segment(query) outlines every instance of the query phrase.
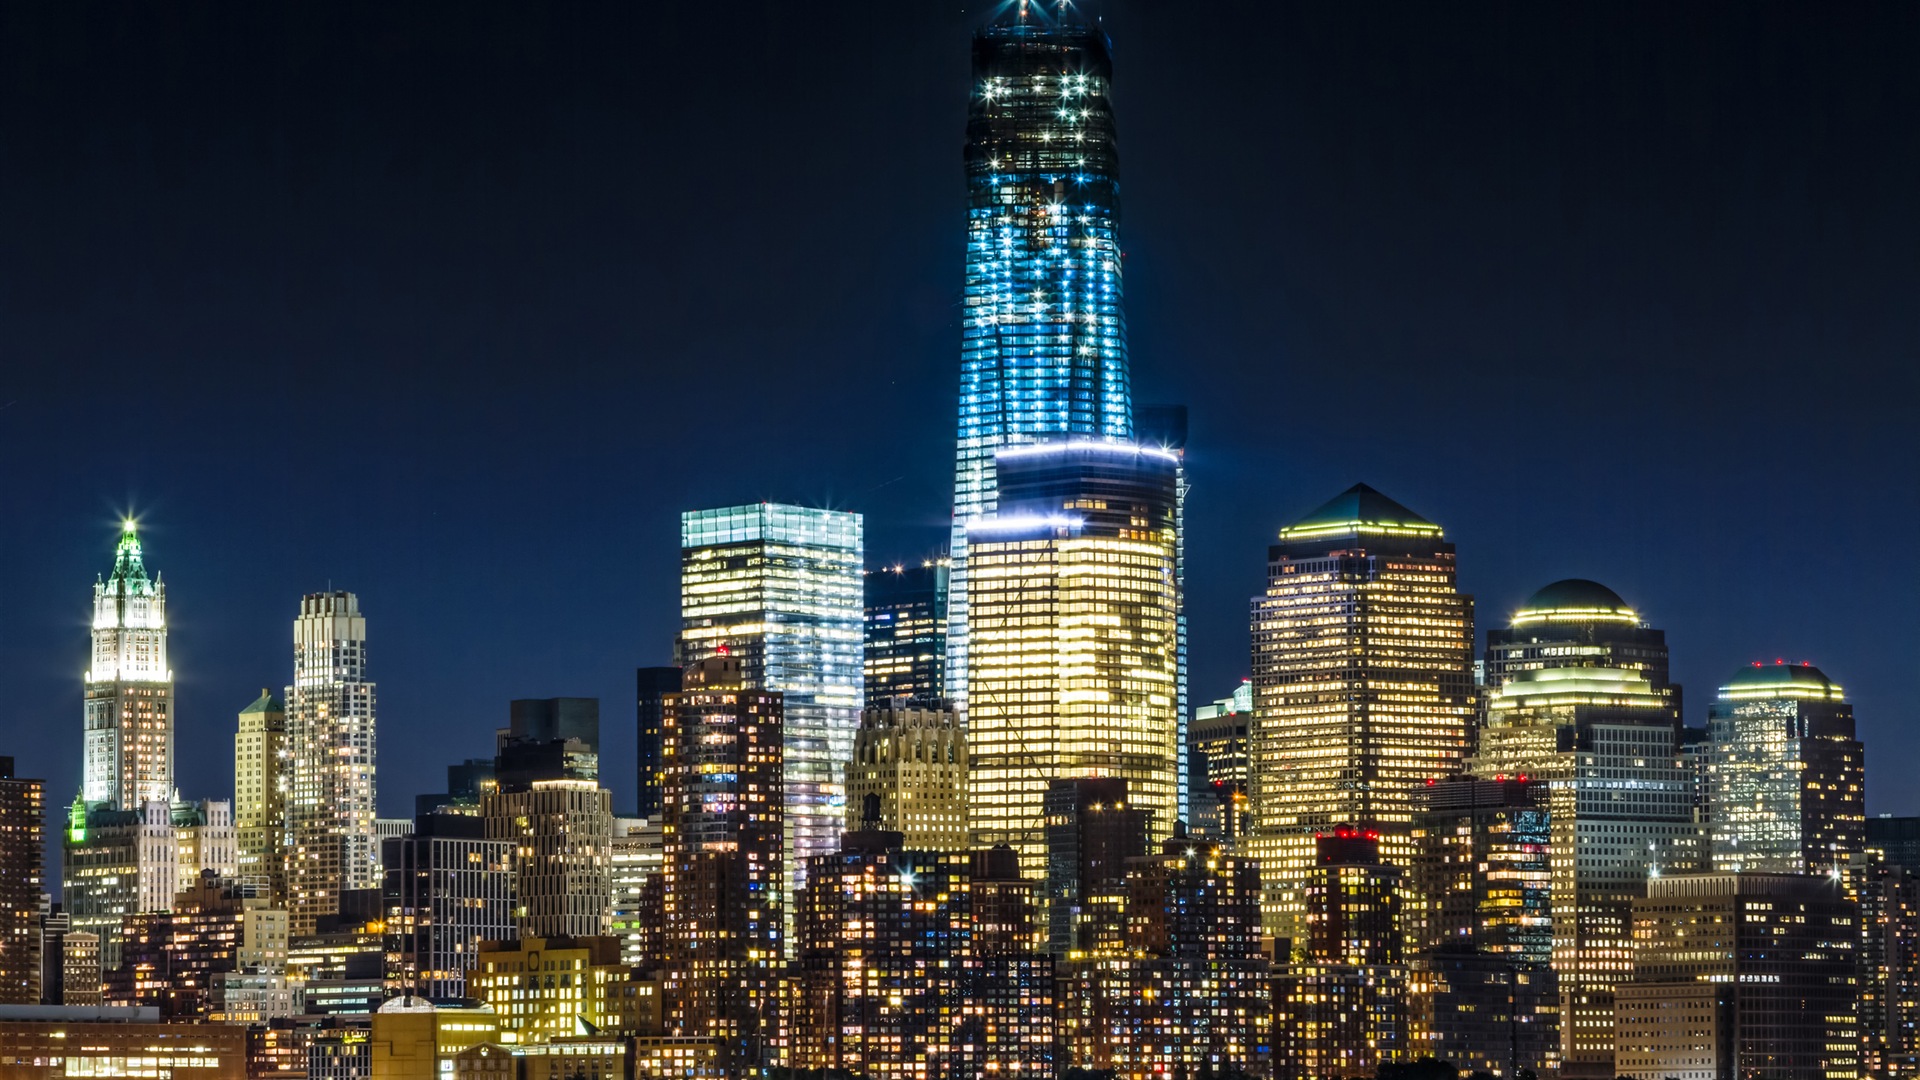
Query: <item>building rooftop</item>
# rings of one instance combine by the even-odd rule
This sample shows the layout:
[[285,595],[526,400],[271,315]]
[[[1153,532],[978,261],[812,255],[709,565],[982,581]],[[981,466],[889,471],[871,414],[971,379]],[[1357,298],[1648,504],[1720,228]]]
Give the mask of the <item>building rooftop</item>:
[[1489,709],[1494,713],[1521,707],[1595,706],[1665,708],[1667,701],[1639,673],[1617,668],[1571,668],[1532,669],[1522,672],[1497,690],[1489,700]]
[[1310,539],[1348,534],[1362,534],[1439,537],[1442,532],[1440,527],[1365,484],[1356,485],[1281,530],[1279,535],[1282,540]]
[[1742,668],[1721,687],[1719,697],[1723,700],[1757,700],[1784,698],[1836,701],[1844,700],[1843,688],[1810,663],[1789,663],[1783,660],[1777,660],[1771,665],[1756,661],[1749,667]]
[[263,688],[259,698],[245,708],[241,710],[241,715],[264,713],[284,713],[283,703],[273,696],[268,689]]
[[1564,579],[1552,583],[1538,590],[1528,598],[1514,616],[1513,623],[1515,627],[1536,622],[1623,622],[1637,624],[1640,616],[1616,593],[1602,584],[1586,579]]

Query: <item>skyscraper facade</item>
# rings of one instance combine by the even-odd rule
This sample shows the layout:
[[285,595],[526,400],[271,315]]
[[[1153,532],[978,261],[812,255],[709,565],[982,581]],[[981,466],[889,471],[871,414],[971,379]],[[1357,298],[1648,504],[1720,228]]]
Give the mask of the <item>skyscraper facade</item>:
[[1250,764],[1250,733],[1252,718],[1252,683],[1244,679],[1230,696],[1196,708],[1188,733],[1188,761],[1192,822],[1221,840],[1232,842],[1244,838],[1248,814],[1248,784]]
[[1488,629],[1485,671],[1486,690],[1492,692],[1525,671],[1569,667],[1617,669],[1634,672],[1670,702],[1675,719],[1681,716],[1680,688],[1670,680],[1669,652],[1663,631],[1652,627],[1612,589],[1587,579],[1567,579],[1548,584],[1531,595],[1505,626]]
[[264,688],[258,698],[239,713],[234,752],[235,776],[234,822],[237,830],[238,874],[242,880],[264,884],[273,898],[283,902],[286,894],[286,803],[287,785],[285,747],[286,719],[284,705]]
[[1379,835],[1383,857],[1397,865],[1411,865],[1415,796],[1428,782],[1461,771],[1473,715],[1473,599],[1457,589],[1455,552],[1439,526],[1361,483],[1281,531],[1269,554],[1267,590],[1252,603],[1254,709],[1251,776],[1254,821],[1251,853],[1262,867],[1268,927],[1282,936],[1299,937],[1305,908],[1300,890],[1315,859],[1315,834],[1348,824]]
[[1276,978],[1273,991],[1274,1075],[1321,1078],[1373,1077],[1381,1066],[1409,1059],[1407,982],[1401,916],[1401,868],[1382,862],[1379,833],[1343,825],[1314,839],[1316,855],[1302,888],[1302,935],[1295,943],[1299,961]]
[[1864,746],[1855,736],[1854,716],[1841,687],[1812,665],[1780,663],[1743,668],[1722,687],[1710,710],[1709,795],[1712,835],[1712,863],[1715,870],[1823,875],[1839,866],[1845,856],[1865,847]]
[[975,35],[965,158],[968,198],[968,228],[953,531],[947,674],[950,697],[965,704],[969,670],[968,528],[998,506],[995,453],[1002,446],[1062,439],[1128,440],[1134,437],[1118,229],[1120,207],[1109,45],[1103,33],[1068,10],[1024,2]]
[[162,581],[148,578],[134,521],[124,522],[111,577],[95,583],[92,625],[92,661],[86,677],[83,796],[89,806],[117,810],[138,810],[146,801],[171,799],[173,783],[173,680],[167,659],[166,590]]
[[845,815],[845,778],[863,697],[863,639],[862,520],[859,514],[767,503],[682,514],[682,625],[679,660],[687,666],[720,654],[735,659],[746,688],[780,693],[783,702],[784,822],[789,895],[796,895],[808,857],[835,852]]
[[957,714],[948,708],[876,708],[864,709],[848,774],[847,830],[899,832],[908,851],[960,852],[967,849],[967,780],[969,765],[966,738]]
[[0,1004],[38,1004],[41,998],[43,933],[40,906],[45,883],[44,866],[45,781],[16,776],[12,757],[0,757]]
[[486,837],[486,821],[470,815],[430,814],[419,817],[411,834],[383,841],[383,901],[389,990],[434,998],[467,997],[467,974],[477,962],[479,942],[510,937],[515,933],[513,882],[513,841]]
[[638,802],[636,813],[641,818],[656,819],[660,811],[662,772],[662,720],[665,695],[681,690],[682,676],[681,667],[670,665],[636,668],[636,715]]
[[748,685],[744,658],[718,654],[687,667],[683,690],[667,696],[663,724],[664,944],[669,1034],[720,1041],[723,1062],[733,1069],[771,1061],[785,1040],[777,1028],[785,919],[783,751],[781,695]]
[[968,713],[970,828],[975,846],[1011,845],[1034,877],[1045,871],[1046,792],[1055,780],[1103,777],[1126,781],[1130,805],[1150,814],[1150,843],[1167,838],[1178,815],[1180,749],[1177,542],[1177,461],[1171,454],[1127,444],[1072,442],[1006,448],[998,456],[999,511],[973,523],[973,614]]
[[1117,778],[1056,779],[1049,785],[1045,798],[1046,875],[1044,881],[1049,951],[1056,956],[1118,954],[1127,949],[1127,874],[1130,860],[1148,856],[1151,812],[1130,803],[1127,781]]
[[1470,772],[1481,778],[1521,777],[1548,784],[1553,967],[1561,1000],[1561,1071],[1565,1078],[1614,1076],[1613,991],[1630,970],[1632,959],[1632,908],[1652,878],[1703,869],[1704,849],[1695,810],[1696,775],[1680,748],[1680,729],[1669,699],[1636,673],[1620,669],[1564,667],[1523,671],[1492,694]]
[[1770,1077],[1845,1080],[1862,1076],[1857,1001],[1858,908],[1832,876],[1718,872],[1667,877],[1648,882],[1646,895],[1633,903],[1632,975],[1618,990],[1616,1075],[1642,1077]]
[[865,576],[865,695],[870,708],[885,708],[900,704],[923,707],[935,705],[944,700],[950,562],[941,559],[923,561],[919,566],[897,565],[868,571]]
[[972,916],[965,854],[904,849],[898,832],[871,830],[844,833],[841,852],[815,859],[801,903],[794,1058],[803,1067],[843,1070],[875,1080],[911,1080],[918,1077],[968,1075],[953,1018],[961,1014],[970,986]]
[[593,937],[611,930],[613,817],[610,793],[598,782],[599,715],[597,698],[557,698],[512,700],[509,727],[499,730],[494,784],[481,794],[480,809],[487,839],[511,844],[515,925],[522,935]]
[[285,691],[289,788],[287,802],[288,901],[294,934],[311,934],[319,917],[338,913],[341,891],[379,888],[379,854],[375,831],[375,684],[367,679],[367,623],[352,592],[332,591],[304,596],[294,626],[294,681]]

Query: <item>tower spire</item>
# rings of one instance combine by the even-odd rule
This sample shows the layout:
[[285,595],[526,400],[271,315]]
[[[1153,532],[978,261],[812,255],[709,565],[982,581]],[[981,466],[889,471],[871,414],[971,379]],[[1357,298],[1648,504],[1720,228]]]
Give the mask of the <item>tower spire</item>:
[[111,592],[143,594],[150,591],[150,582],[144,567],[142,547],[137,532],[137,523],[132,517],[123,520],[121,533],[116,549],[115,564],[109,588]]

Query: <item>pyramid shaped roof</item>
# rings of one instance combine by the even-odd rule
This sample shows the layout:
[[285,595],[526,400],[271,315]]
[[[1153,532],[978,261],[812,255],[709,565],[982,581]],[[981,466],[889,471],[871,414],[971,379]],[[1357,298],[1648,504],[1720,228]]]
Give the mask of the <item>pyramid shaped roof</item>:
[[1281,530],[1282,540],[1366,534],[1415,536],[1426,535],[1438,537],[1442,532],[1441,527],[1363,483],[1357,484]]

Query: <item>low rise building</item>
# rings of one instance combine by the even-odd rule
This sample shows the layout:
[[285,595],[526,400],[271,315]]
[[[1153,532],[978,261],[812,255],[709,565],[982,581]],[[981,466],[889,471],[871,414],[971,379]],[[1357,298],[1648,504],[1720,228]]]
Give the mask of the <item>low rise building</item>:
[[10,1080],[61,1080],[68,1077],[112,1077],[133,1080],[247,1080],[245,1031],[235,1026],[162,1022],[158,1007],[92,1007],[0,1005],[0,1076]]

